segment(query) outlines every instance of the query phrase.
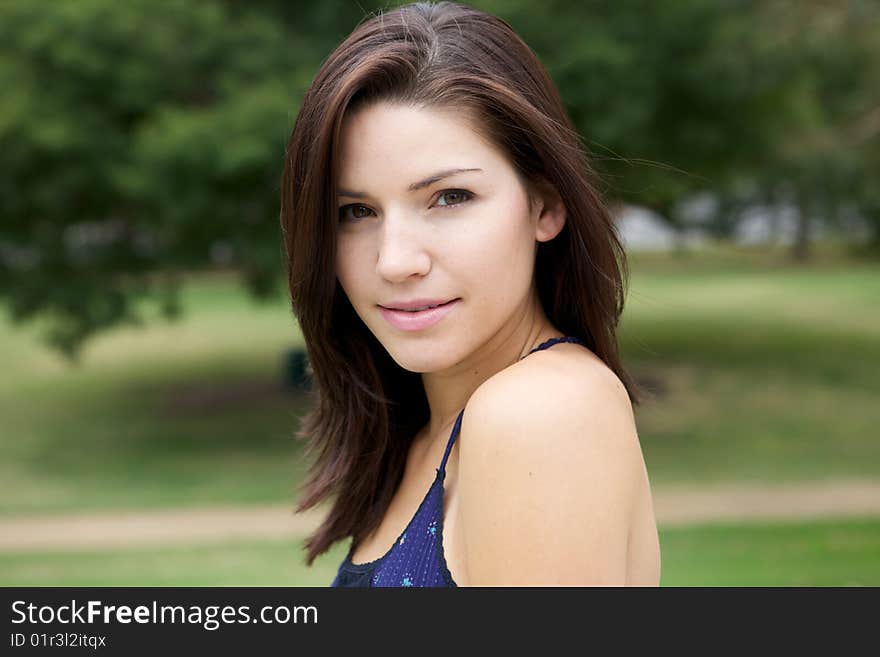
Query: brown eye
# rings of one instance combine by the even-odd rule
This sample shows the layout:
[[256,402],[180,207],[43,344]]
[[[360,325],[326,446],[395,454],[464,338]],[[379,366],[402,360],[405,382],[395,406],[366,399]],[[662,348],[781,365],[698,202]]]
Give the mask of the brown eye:
[[351,210],[351,216],[355,219],[361,219],[367,216],[370,211],[370,209],[362,205],[348,205],[340,207],[339,211],[339,219],[343,221],[347,219],[349,210]]
[[[438,201],[437,205],[444,207],[458,205],[469,200],[471,196],[470,193],[464,190],[448,190],[441,192],[438,196]],[[440,202],[442,198],[447,200],[444,202]]]

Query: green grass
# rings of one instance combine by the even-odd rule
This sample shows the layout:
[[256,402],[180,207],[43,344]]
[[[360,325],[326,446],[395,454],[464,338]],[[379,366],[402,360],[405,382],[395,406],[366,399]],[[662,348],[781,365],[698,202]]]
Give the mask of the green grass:
[[37,329],[23,330],[0,324],[0,356],[6,365],[4,377],[0,378],[0,400],[4,426],[0,443],[0,474],[6,494],[0,501],[0,515],[94,509],[173,507],[196,504],[270,502],[293,499],[295,484],[303,477],[299,445],[291,437],[308,402],[304,395],[287,391],[282,384],[283,351],[302,342],[297,327],[281,302],[263,306],[252,302],[228,280],[207,278],[191,282],[185,289],[186,318],[178,323],[157,322],[145,329],[125,328],[103,335],[87,345],[81,365],[73,367],[41,344]]
[[[152,508],[204,504],[292,501],[305,466],[292,435],[308,399],[284,390],[280,383],[284,351],[302,340],[284,297],[267,304],[255,304],[228,276],[191,279],[184,289],[185,318],[172,324],[156,321],[144,329],[122,328],[100,336],[86,346],[80,367],[71,367],[39,342],[40,325],[18,328],[0,321],[0,355],[5,369],[0,381],[0,479],[5,483],[0,515],[119,508]],[[634,257],[630,294],[620,332],[625,364],[656,393],[635,411],[649,473],[654,483],[771,481],[880,476],[879,405],[880,382],[880,265],[827,257],[808,267],[787,265],[761,252],[726,250],[675,258],[646,254]]]
[[[662,561],[661,586],[879,586],[880,576],[876,555],[880,554],[880,518],[787,523],[732,525],[712,525],[660,530]],[[0,586],[205,586],[236,585],[269,586],[326,586],[331,582],[347,548],[347,543],[338,543],[309,569],[303,565],[301,542],[276,540],[203,546],[62,553],[46,552],[0,554]]]
[[[5,375],[0,380],[0,479],[5,483],[0,515],[71,511],[293,501],[305,465],[292,435],[308,400],[281,387],[283,353],[302,340],[284,298],[260,306],[227,277],[196,277],[186,284],[183,321],[115,330],[87,344],[80,367],[71,367],[39,342],[39,327],[16,328],[0,321],[0,351]],[[652,484],[800,481],[840,477],[880,477],[879,405],[880,374],[880,265],[824,256],[809,266],[788,265],[775,254],[729,249],[677,258],[641,253],[632,259],[633,277],[620,335],[625,364],[653,393],[635,412]],[[880,519],[705,526],[661,529],[662,585],[880,585]],[[325,585],[331,581],[347,547],[339,543],[310,569],[303,565],[299,540],[239,542],[205,546],[0,554],[0,585]]]
[[672,260],[664,270],[657,261],[635,262],[631,289],[621,328],[622,349],[627,366],[653,393],[635,412],[651,477],[657,483],[802,480],[880,475],[880,441],[876,440],[880,417],[880,368],[880,265],[834,262],[813,267],[757,268],[740,263],[712,268],[694,255],[692,269]]
[[317,586],[326,586],[331,583],[339,564],[344,558],[348,545],[340,543],[317,560],[311,569],[302,564],[302,542],[291,540],[272,540],[260,542],[238,542],[192,547],[147,548],[106,551],[0,553],[0,586]]
[[660,530],[662,561],[661,586],[880,586],[880,569],[877,564],[880,553],[880,518],[823,521],[761,524],[712,525]]

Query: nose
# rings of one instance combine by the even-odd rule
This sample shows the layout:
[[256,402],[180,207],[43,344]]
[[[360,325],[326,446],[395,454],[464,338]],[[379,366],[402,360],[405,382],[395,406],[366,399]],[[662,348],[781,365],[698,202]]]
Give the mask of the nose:
[[402,282],[414,275],[424,276],[430,271],[431,259],[424,246],[427,242],[425,238],[424,229],[420,227],[417,219],[398,213],[393,216],[389,212],[383,220],[379,238],[376,272],[390,282]]

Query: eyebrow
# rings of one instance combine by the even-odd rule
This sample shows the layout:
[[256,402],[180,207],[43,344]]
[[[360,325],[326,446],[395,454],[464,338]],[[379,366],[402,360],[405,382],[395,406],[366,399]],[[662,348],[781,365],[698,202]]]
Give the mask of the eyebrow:
[[[456,174],[465,172],[484,171],[479,168],[456,168],[438,172],[422,180],[409,185],[408,191],[412,192],[420,190],[448,177],[450,177]],[[367,198],[369,195],[363,192],[352,191],[348,190],[338,190],[338,195],[354,198]]]

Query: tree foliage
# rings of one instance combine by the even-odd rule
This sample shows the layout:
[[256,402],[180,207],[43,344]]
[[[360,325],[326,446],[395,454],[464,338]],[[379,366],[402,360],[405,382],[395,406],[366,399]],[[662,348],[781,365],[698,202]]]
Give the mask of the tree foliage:
[[[89,335],[123,321],[138,321],[136,300],[155,298],[169,317],[177,313],[177,282],[186,271],[214,265],[236,268],[255,295],[266,297],[275,290],[282,267],[278,222],[279,181],[285,145],[300,99],[322,60],[367,12],[382,10],[380,3],[329,0],[319,3],[282,1],[79,0],[71,3],[6,0],[0,4],[0,242],[0,294],[14,319],[50,317],[51,343],[72,357]],[[730,207],[760,199],[791,198],[809,213],[838,218],[854,208],[873,223],[880,243],[880,196],[874,183],[878,174],[880,11],[872,0],[831,3],[790,0],[659,0],[648,2],[487,0],[473,4],[505,18],[532,46],[550,70],[614,200],[650,206],[679,226],[679,203],[699,191],[711,191]]]

